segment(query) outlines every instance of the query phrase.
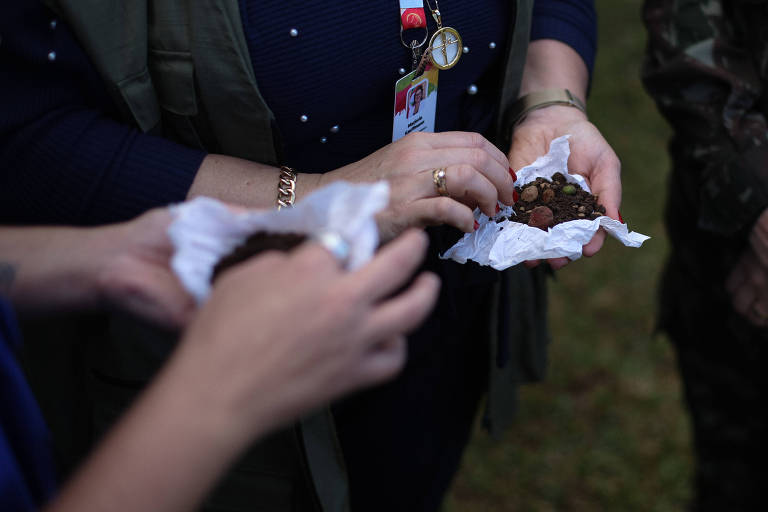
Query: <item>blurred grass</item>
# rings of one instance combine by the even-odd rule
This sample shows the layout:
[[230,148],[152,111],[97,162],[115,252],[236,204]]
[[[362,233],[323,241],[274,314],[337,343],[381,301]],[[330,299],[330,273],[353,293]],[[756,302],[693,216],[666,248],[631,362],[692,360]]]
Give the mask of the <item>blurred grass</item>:
[[653,236],[641,249],[628,249],[610,240],[594,259],[576,261],[558,274],[550,289],[552,342],[548,379],[543,383],[524,387],[517,424],[497,443],[478,427],[445,506],[445,512],[566,511],[682,511],[691,492],[692,462],[688,423],[684,410],[672,352],[664,336],[653,336],[656,286],[667,247],[661,216],[668,165],[666,141],[670,132],[640,85],[639,74],[646,37],[640,19],[641,0],[597,0],[600,23],[599,49],[589,106],[590,116],[622,159],[624,191],[622,213],[632,229]]

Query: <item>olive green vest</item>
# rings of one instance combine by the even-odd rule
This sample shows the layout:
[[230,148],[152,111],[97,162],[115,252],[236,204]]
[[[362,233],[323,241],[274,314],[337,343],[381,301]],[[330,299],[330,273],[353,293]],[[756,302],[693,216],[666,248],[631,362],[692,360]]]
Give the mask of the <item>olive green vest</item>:
[[[47,5],[66,20],[103,78],[125,121],[146,132],[156,134],[189,146],[273,165],[278,163],[279,153],[273,128],[274,117],[260,93],[256,83],[240,17],[238,0],[46,0]],[[496,435],[513,416],[515,385],[542,377],[548,336],[546,324],[546,296],[543,273],[518,266],[508,270],[494,292],[497,299],[506,288],[508,300],[495,302],[491,318],[506,316],[509,322],[511,362],[502,369],[492,357],[486,425]],[[325,512],[341,512],[349,509],[346,474],[330,414],[325,411],[300,422],[299,438],[282,442],[295,443],[303,449],[319,502]],[[516,10],[506,55],[507,61],[502,85],[499,90],[496,144],[504,151],[509,147],[511,129],[507,117],[511,105],[517,97],[528,44],[533,0],[516,0]],[[130,344],[130,337],[140,335],[125,321],[113,334]],[[496,353],[498,328],[489,325],[491,355]],[[120,344],[111,344],[103,358],[120,359]],[[154,362],[146,364],[139,377],[148,377],[155,368]],[[508,307],[506,311],[498,310],[501,305]]]

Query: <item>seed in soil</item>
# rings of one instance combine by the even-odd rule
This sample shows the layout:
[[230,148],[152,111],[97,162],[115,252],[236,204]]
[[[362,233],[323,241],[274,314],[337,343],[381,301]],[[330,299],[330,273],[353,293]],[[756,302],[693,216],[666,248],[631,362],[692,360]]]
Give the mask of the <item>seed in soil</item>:
[[527,186],[522,192],[520,197],[522,201],[527,202],[531,202],[535,201],[538,197],[538,190],[536,186]]
[[541,229],[545,231],[554,224],[554,215],[551,209],[545,206],[538,206],[532,210],[528,223],[529,226]]

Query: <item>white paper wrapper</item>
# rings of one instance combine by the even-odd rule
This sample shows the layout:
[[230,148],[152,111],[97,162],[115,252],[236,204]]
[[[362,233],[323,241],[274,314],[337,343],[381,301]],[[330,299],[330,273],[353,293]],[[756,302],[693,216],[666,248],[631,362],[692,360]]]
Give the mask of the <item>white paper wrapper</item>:
[[[514,216],[512,207],[502,205],[502,210],[492,219],[475,209],[475,218],[480,226],[475,232],[466,235],[442,255],[442,259],[451,259],[460,263],[472,260],[480,264],[502,270],[528,260],[564,257],[575,260],[582,256],[582,246],[589,242],[598,229],[602,227],[612,236],[628,247],[639,247],[650,237],[634,232],[629,232],[627,225],[606,216],[601,216],[594,220],[575,220],[559,224],[546,231],[519,223],[505,220],[497,224],[494,218]],[[518,171],[516,185],[521,186],[541,177],[549,179],[557,172],[562,173],[568,182],[576,183],[586,190],[590,191],[585,179],[580,175],[568,173],[567,163],[570,152],[567,135],[553,140],[547,155],[541,156],[532,164]]]
[[170,264],[186,289],[200,303],[204,302],[211,290],[210,281],[214,267],[221,258],[228,254],[254,232],[265,231],[276,233],[296,233],[309,234],[323,232],[332,232],[341,236],[349,245],[348,269],[353,270],[362,266],[371,259],[378,245],[378,230],[374,215],[386,207],[389,197],[389,185],[385,182],[370,184],[353,184],[345,182],[337,182],[312,193],[290,209],[276,210],[250,210],[236,213],[218,200],[203,197],[172,207],[175,218],[168,231],[175,250]]

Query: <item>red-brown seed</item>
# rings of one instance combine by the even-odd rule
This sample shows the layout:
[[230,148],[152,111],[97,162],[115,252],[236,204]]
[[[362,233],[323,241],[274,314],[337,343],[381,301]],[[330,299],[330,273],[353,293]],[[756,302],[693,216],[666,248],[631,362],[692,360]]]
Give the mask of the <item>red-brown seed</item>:
[[531,211],[528,226],[535,227],[545,231],[554,224],[554,216],[552,210],[545,206],[538,206]]

